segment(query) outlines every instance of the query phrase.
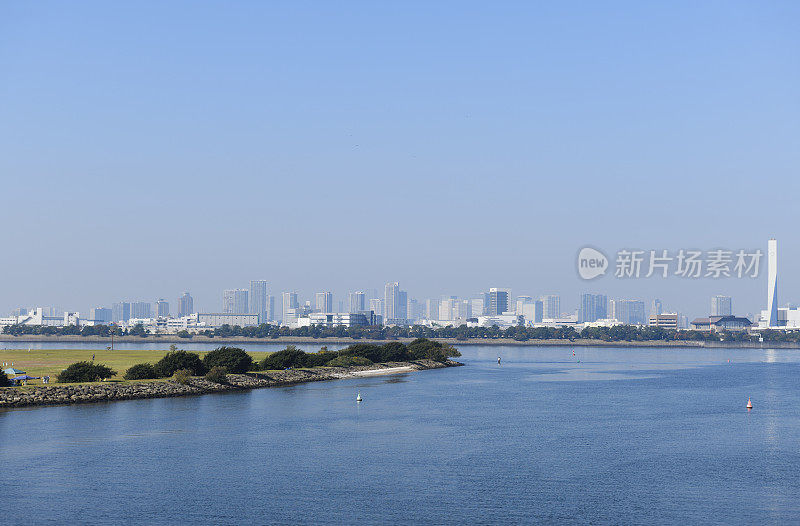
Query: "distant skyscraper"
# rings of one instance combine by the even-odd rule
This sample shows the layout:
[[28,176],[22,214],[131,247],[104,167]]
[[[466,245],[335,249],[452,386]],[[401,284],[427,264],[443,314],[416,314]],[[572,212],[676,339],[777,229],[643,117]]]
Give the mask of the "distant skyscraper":
[[247,314],[249,309],[248,293],[248,289],[229,289],[223,291],[223,313],[236,314]]
[[623,299],[619,300],[613,300],[609,303],[613,306],[610,310],[609,317],[615,319],[621,323],[628,325],[643,325],[647,324],[647,317],[645,311],[645,302],[637,300],[628,300]]
[[662,302],[658,299],[654,299],[651,306],[651,310],[650,314],[651,316],[655,315],[655,316],[659,315],[663,313],[663,307]]
[[151,304],[148,302],[132,302],[130,305],[130,318],[145,319],[151,317]]
[[89,310],[90,311],[89,319],[94,322],[100,324],[106,324],[112,322],[112,310],[107,308],[96,307]]
[[489,302],[487,310],[487,316],[496,316],[501,315],[509,310],[509,308],[511,297],[511,293],[510,289],[490,288],[489,293]]
[[486,304],[483,296],[480,298],[474,298],[470,300],[471,306],[471,316],[474,317],[483,316],[485,313]]
[[178,317],[188,316],[194,312],[193,299],[189,292],[185,292],[178,300]]
[[373,312],[376,315],[381,316],[383,312],[383,301],[378,298],[370,299],[369,306],[369,310]]
[[333,313],[333,297],[331,292],[318,292],[315,296],[315,310],[318,312],[329,313]]
[[386,284],[383,306],[384,310],[384,323],[391,324],[403,324],[407,323],[407,293],[400,290],[398,282],[391,282]]
[[533,302],[533,298],[530,296],[522,295],[517,297],[515,304],[515,310],[516,314],[522,314],[523,306]]
[[453,319],[453,315],[454,305],[456,300],[452,298],[444,298],[439,302],[438,315],[438,320],[448,321]]
[[543,304],[543,317],[551,319],[560,318],[561,316],[560,295],[546,295],[541,297]]
[[440,319],[439,314],[440,301],[436,299],[427,299],[425,302],[425,317],[430,320],[436,320]]
[[264,323],[269,320],[268,305],[268,285],[266,280],[250,280],[249,299],[249,303],[248,314],[259,314],[259,323]]
[[155,304],[156,306],[156,317],[165,317],[169,316],[169,304],[166,300],[162,299],[158,299]]
[[711,297],[711,316],[727,316],[732,315],[732,299],[730,296],[719,295]]
[[769,327],[774,327],[778,325],[778,302],[777,279],[777,242],[775,238],[768,241],[768,286],[767,313],[768,317],[767,322]]
[[263,321],[260,322],[263,323],[270,321],[275,321],[275,298],[273,295],[269,295],[267,299],[267,306],[266,319]]
[[296,292],[282,292],[282,323],[286,324],[291,320],[289,319],[297,316],[297,309],[299,309],[298,298]]
[[540,300],[536,300],[529,303],[523,303],[517,313],[523,315],[527,324],[541,323],[543,319],[544,303]]
[[580,304],[578,314],[578,323],[593,322],[599,319],[607,318],[608,301],[607,296],[584,293],[580,298]]
[[131,304],[128,302],[120,302],[112,304],[112,320],[114,323],[127,322],[131,317]]
[[349,293],[349,300],[348,309],[349,313],[356,313],[366,311],[365,294],[363,291],[357,291]]

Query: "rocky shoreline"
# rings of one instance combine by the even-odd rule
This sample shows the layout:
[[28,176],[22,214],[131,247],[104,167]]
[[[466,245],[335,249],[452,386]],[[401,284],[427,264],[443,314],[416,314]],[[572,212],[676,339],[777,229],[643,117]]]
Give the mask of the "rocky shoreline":
[[192,378],[186,386],[172,381],[157,381],[76,385],[60,385],[56,384],[25,388],[0,388],[0,409],[48,405],[56,405],[184,396],[198,395],[210,393],[270,387],[278,387],[310,382],[360,377],[360,373],[368,371],[380,374],[382,369],[395,369],[384,374],[393,374],[399,367],[406,371],[416,371],[464,365],[451,360],[443,363],[430,360],[418,360],[407,362],[392,362],[353,367],[328,367],[324,368],[261,372],[253,372],[227,375],[228,384],[219,384],[208,381],[201,377]]

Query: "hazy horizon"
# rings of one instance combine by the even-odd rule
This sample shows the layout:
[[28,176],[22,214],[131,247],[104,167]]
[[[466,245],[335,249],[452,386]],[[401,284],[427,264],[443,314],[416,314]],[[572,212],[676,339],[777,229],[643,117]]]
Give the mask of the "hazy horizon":
[[510,287],[515,295],[561,294],[563,311],[575,309],[580,292],[601,292],[612,298],[661,299],[665,307],[692,316],[707,315],[712,294],[732,295],[736,314],[756,313],[766,302],[766,260],[757,279],[579,279],[574,262],[579,249],[589,244],[613,257],[618,249],[766,249],[767,238],[779,239],[779,303],[800,302],[800,277],[791,271],[800,260],[794,229],[800,155],[800,34],[796,29],[800,5],[791,2],[642,4],[637,2],[532,4],[524,3],[238,3],[11,3],[0,4],[0,163],[4,228],[0,315],[18,307],[55,306],[88,314],[88,308],[125,300],[167,299],[174,314],[178,295],[190,290],[197,310],[219,311],[224,288],[248,288],[250,279],[267,279],[272,295],[291,289],[307,300],[317,291],[332,290],[335,309],[348,291],[377,289],[394,280],[419,301],[444,295],[471,296],[490,287]]

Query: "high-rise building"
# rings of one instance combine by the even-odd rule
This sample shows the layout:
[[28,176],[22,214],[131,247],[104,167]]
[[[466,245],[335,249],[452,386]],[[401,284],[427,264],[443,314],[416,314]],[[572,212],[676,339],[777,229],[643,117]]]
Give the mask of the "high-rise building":
[[777,242],[775,238],[768,240],[768,286],[767,309],[767,323],[769,327],[774,327],[778,325],[778,302],[777,279]]
[[710,316],[727,316],[732,315],[732,299],[730,296],[719,295],[711,297],[711,307]]
[[511,298],[511,293],[510,289],[490,288],[488,295],[489,302],[486,314],[489,316],[498,316],[509,310]]
[[366,311],[365,294],[363,291],[356,291],[354,292],[350,292],[348,296],[348,313],[356,313]]
[[165,317],[169,316],[169,304],[166,300],[162,298],[157,300],[155,304],[156,306],[156,316],[161,317]]
[[438,319],[444,321],[448,321],[453,319],[454,315],[453,311],[456,300],[455,298],[444,298],[439,302],[438,315]]
[[131,304],[128,302],[120,302],[112,304],[112,320],[114,323],[127,322],[131,317]]
[[132,302],[130,305],[130,318],[142,319],[146,319],[151,317],[151,304],[148,302]]
[[384,310],[384,323],[389,324],[407,324],[407,292],[399,290],[399,283],[395,282],[386,283],[383,306]]
[[248,314],[249,307],[248,294],[248,289],[229,289],[223,291],[223,313],[230,314]]
[[297,310],[299,307],[297,292],[282,292],[282,324],[287,325],[291,319],[297,317]]
[[440,301],[436,299],[427,299],[425,302],[425,317],[430,320],[439,320],[439,313]]
[[522,314],[522,309],[523,305],[528,304],[533,302],[533,297],[525,295],[521,295],[517,297],[515,304],[515,314]]
[[193,299],[189,292],[185,292],[178,300],[178,317],[182,317],[190,315],[194,312],[193,303]]
[[108,308],[98,307],[90,309],[89,320],[95,323],[100,324],[109,324],[112,320],[112,310]]
[[652,316],[654,315],[657,316],[663,313],[663,307],[662,302],[658,299],[654,299],[652,303],[651,308],[650,315]]
[[608,301],[606,295],[583,293],[580,297],[580,302],[578,312],[578,323],[593,322],[599,319],[607,318]]
[[541,323],[543,319],[544,309],[543,301],[539,300],[535,300],[529,303],[522,303],[520,310],[516,313],[523,315],[527,324]]
[[333,297],[331,292],[318,292],[315,296],[315,310],[318,312],[329,313],[333,313]]
[[377,298],[374,298],[369,300],[369,310],[373,312],[376,315],[381,316],[383,311],[383,303],[381,299]]
[[264,323],[270,319],[268,305],[268,284],[266,280],[250,280],[249,297],[249,302],[248,313],[253,314],[259,314],[259,323]]
[[609,303],[610,308],[609,317],[618,321],[623,324],[630,325],[643,325],[647,324],[647,318],[645,310],[645,302],[637,300],[628,300],[622,299],[620,300],[611,300]]
[[560,295],[546,295],[541,297],[543,304],[543,318],[553,319],[560,318],[561,314]]
[[481,298],[474,298],[470,300],[471,306],[471,313],[472,317],[484,316],[485,312],[486,304],[483,294]]
[[266,319],[259,323],[264,323],[268,322],[275,321],[276,317],[275,316],[275,298],[272,294],[267,297],[267,306]]

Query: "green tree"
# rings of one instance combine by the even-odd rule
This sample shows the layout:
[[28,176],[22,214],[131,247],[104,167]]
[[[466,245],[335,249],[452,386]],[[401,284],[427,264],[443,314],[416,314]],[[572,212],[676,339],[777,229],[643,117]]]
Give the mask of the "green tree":
[[198,354],[180,350],[175,350],[167,353],[161,360],[154,365],[156,373],[159,377],[170,377],[177,371],[183,369],[187,369],[191,371],[191,375],[198,376],[205,374],[206,369]]
[[117,373],[106,366],[87,361],[72,363],[64,370],[59,373],[57,377],[58,382],[64,383],[93,382],[112,377]]
[[229,373],[244,373],[251,369],[253,362],[252,357],[240,348],[222,346],[206,354],[203,359],[203,363],[207,370],[217,367],[224,367]]

